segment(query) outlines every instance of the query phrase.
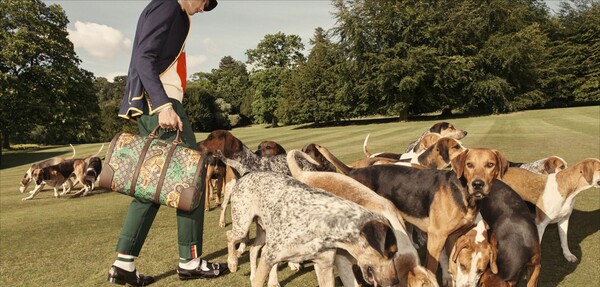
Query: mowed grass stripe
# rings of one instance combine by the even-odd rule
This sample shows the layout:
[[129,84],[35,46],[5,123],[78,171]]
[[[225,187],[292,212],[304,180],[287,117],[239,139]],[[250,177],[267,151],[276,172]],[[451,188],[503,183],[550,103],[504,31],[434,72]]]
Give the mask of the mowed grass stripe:
[[[86,198],[65,198],[54,199],[52,190],[47,188],[31,201],[21,202],[27,194],[18,193],[18,182],[31,163],[53,156],[71,157],[71,149],[68,145],[44,147],[36,150],[7,151],[3,153],[0,186],[0,286],[106,286],[106,273],[114,258],[114,248],[131,198],[119,194],[98,192]],[[512,161],[530,161],[551,155],[562,156],[572,165],[587,157],[600,157],[600,106],[532,111],[483,117],[461,118],[447,120],[459,128],[467,130],[470,134],[461,142],[468,147],[488,147],[498,149]],[[334,154],[347,163],[363,157],[362,146],[365,136],[370,132],[369,148],[371,152],[401,152],[437,120],[426,121],[381,123],[305,129],[296,127],[266,128],[261,125],[236,129],[231,131],[253,151],[261,140],[276,140],[288,150],[299,148],[310,142],[318,143],[330,149]],[[546,231],[542,245],[542,272],[539,286],[591,286],[597,283],[600,248],[600,198],[596,189],[582,191],[578,197],[570,224],[569,243],[572,252],[581,259],[576,265],[565,261],[561,251],[556,225],[550,225]],[[249,286],[249,266],[247,252],[240,259],[240,271],[215,280],[182,282],[178,279],[175,270],[177,262],[177,235],[174,209],[162,207],[155,220],[141,255],[136,261],[142,273],[159,277],[158,286]],[[218,226],[219,209],[212,202],[213,209],[205,213],[204,254],[208,259],[223,262],[226,258],[226,244],[225,231],[232,227],[222,228]],[[304,270],[297,273],[289,270],[285,265],[280,266],[279,278],[283,286],[292,287],[317,286],[312,264],[307,264]],[[102,143],[76,145],[77,157],[94,154]],[[204,139],[208,133],[196,133],[198,141]],[[100,156],[104,156],[108,147],[107,142]],[[232,221],[227,211],[227,224]]]

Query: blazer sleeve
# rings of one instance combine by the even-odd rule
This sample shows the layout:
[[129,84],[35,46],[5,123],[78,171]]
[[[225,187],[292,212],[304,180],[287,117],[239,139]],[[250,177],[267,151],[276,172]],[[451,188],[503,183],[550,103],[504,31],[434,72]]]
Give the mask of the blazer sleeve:
[[163,2],[147,12],[145,16],[145,21],[142,27],[141,35],[139,39],[138,51],[134,53],[134,63],[139,74],[142,83],[146,91],[150,106],[150,114],[152,114],[158,109],[171,104],[160,80],[160,74],[164,71],[160,71],[157,64],[160,58],[160,54],[166,44],[169,33],[174,19],[181,8],[176,1],[163,1]]

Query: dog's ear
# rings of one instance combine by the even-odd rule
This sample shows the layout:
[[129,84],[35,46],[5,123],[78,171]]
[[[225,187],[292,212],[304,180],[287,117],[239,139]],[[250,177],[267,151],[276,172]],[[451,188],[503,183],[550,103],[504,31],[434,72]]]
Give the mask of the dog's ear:
[[225,136],[225,145],[223,148],[223,155],[228,158],[232,157],[234,153],[242,150],[243,146],[242,142],[230,133],[228,131]]
[[498,274],[497,259],[497,250],[498,252],[497,245],[497,241],[495,235],[490,235],[490,268],[493,274]]
[[554,159],[548,158],[544,163],[544,171],[546,174],[550,174],[555,173],[556,167],[556,162],[552,160]]
[[451,260],[456,263],[459,254],[462,250],[463,249],[467,248],[470,246],[470,242],[468,238],[465,236],[461,236],[455,244],[454,247],[451,252]]
[[450,161],[449,153],[451,140],[450,142],[449,138],[445,138],[442,142],[442,138],[439,142],[438,140],[437,146],[438,147],[436,147],[444,162],[449,163]]
[[470,150],[466,149],[452,160],[451,163],[452,170],[456,173],[457,178],[461,178],[463,176],[464,168],[466,157],[469,151]]
[[373,220],[368,222],[362,227],[361,231],[361,235],[366,239],[370,246],[374,249],[383,257],[387,259],[391,258],[397,253],[398,249],[396,238],[390,226],[376,220]]
[[276,146],[278,150],[277,155],[285,154],[287,153],[285,149],[279,144],[276,144]]
[[496,158],[497,164],[497,173],[498,171],[496,178],[501,179],[504,175],[508,169],[509,165],[509,163],[507,159],[498,151],[497,150],[493,150],[494,153]]
[[600,161],[592,159],[587,159],[579,163],[580,166],[579,169],[580,172],[584,178],[588,183],[592,183],[593,179],[594,173],[596,170],[600,169]]

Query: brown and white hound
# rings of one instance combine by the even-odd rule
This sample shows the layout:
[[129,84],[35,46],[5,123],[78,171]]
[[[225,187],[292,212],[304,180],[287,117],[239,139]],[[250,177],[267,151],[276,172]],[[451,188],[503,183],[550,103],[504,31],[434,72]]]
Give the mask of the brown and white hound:
[[[392,202],[380,196],[370,189],[359,182],[347,176],[338,173],[328,172],[309,172],[301,170],[297,163],[297,158],[304,158],[310,161],[312,160],[314,164],[319,164],[309,155],[298,150],[291,150],[286,157],[293,177],[300,181],[314,188],[319,188],[345,199],[349,200],[358,204],[373,212],[381,215],[388,219],[395,234],[398,246],[398,251],[393,259],[398,273],[399,279],[408,286],[438,286],[435,277],[432,273],[421,266],[417,251],[413,246],[406,229],[401,214]],[[357,286],[358,284],[352,273],[352,266],[344,265],[344,269],[338,271],[344,286]]]
[[568,246],[567,237],[569,223],[569,219],[574,207],[576,196],[582,191],[592,187],[600,188],[600,159],[588,158],[572,166],[553,174],[537,174],[521,168],[509,168],[501,179],[509,185],[526,201],[535,204],[536,208],[536,215],[535,222],[537,226],[538,234],[540,241],[548,224],[557,223],[560,241],[564,257],[570,262],[575,262],[579,259],[571,253]]
[[415,146],[420,142],[422,138],[428,134],[436,133],[443,137],[450,137],[459,140],[463,138],[467,135],[467,131],[461,130],[455,127],[451,123],[445,122],[439,122],[431,126],[431,127],[426,131],[415,141],[409,145],[404,153],[408,153],[414,150]]
[[[105,145],[102,145],[96,154],[85,158],[64,160],[55,165],[51,165],[40,168],[33,169],[31,173],[36,186],[29,196],[22,199],[23,200],[29,200],[34,198],[46,184],[54,188],[54,195],[57,199],[60,195],[64,195],[70,191],[72,186],[70,179],[71,175],[75,177],[76,181],[81,183],[84,187],[85,193],[92,189],[92,185],[87,185],[86,178],[87,167],[91,159],[97,157]],[[57,189],[64,184],[66,184],[70,187],[66,189],[63,188],[63,192],[59,194]]]
[[560,157],[556,156],[552,156],[542,159],[529,163],[525,163],[509,162],[509,167],[519,167],[538,174],[549,174],[556,173],[566,168],[567,168],[567,164],[565,160]]
[[258,156],[265,157],[267,157],[279,155],[285,155],[286,151],[281,145],[276,142],[272,141],[262,141],[258,146],[256,151],[255,152]]
[[[51,158],[31,165],[26,172],[20,182],[20,186],[19,190],[22,194],[33,181],[32,173],[34,169],[41,168],[48,166],[55,165],[67,160],[67,158],[57,157]],[[69,180],[63,187],[63,191],[71,188],[72,182]],[[73,159],[76,154],[76,151],[72,144],[71,146],[73,153],[69,159]]]
[[379,165],[356,169],[351,168],[342,163],[325,148],[317,145],[318,150],[343,173],[355,179],[373,190],[378,194],[392,201],[403,215],[404,219],[428,234],[426,268],[433,272],[437,270],[439,257],[448,235],[460,229],[470,227],[473,223],[478,211],[476,200],[484,197],[489,191],[489,183],[506,169],[507,163],[497,152],[489,149],[469,149],[452,161],[452,171],[415,169],[410,167],[391,165]]
[[399,160],[402,159],[411,159],[425,150],[439,140],[442,136],[437,133],[432,133],[422,136],[422,137],[410,152],[402,154],[388,152],[384,152],[372,154],[368,151],[367,144],[370,134],[366,136],[363,146],[363,152],[367,158],[374,157],[381,157]]

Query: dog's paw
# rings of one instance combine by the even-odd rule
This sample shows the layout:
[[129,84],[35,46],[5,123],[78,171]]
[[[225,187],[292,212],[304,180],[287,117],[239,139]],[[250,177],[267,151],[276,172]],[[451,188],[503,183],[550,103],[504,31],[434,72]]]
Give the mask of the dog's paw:
[[302,265],[300,263],[288,262],[288,267],[293,271],[299,271],[302,267]]
[[231,273],[237,272],[238,266],[238,264],[237,259],[229,259],[228,257],[227,264],[229,269]]
[[574,255],[570,253],[566,254],[564,254],[564,256],[566,259],[568,261],[572,263],[577,262],[578,260],[578,258]]
[[450,275],[446,276],[444,275],[442,280],[443,286],[447,287],[451,287],[453,286],[452,281],[452,277]]
[[219,226],[222,228],[224,228],[226,225],[225,221],[219,221]]
[[269,281],[268,286],[269,287],[281,287],[279,283],[278,282],[274,283],[270,283]]
[[30,200],[33,198],[31,197],[25,197],[27,198],[22,198],[22,201]]

